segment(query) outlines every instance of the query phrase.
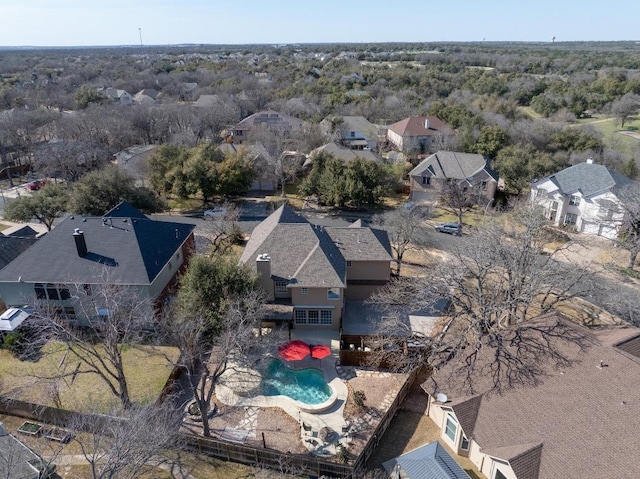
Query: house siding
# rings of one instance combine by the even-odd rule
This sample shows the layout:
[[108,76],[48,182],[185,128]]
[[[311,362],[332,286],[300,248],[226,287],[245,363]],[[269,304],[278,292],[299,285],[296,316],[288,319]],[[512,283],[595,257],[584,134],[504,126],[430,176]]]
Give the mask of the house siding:
[[291,288],[291,297],[294,308],[299,307],[306,310],[317,310],[330,309],[332,312],[332,325],[302,324],[296,324],[294,312],[294,328],[302,330],[319,329],[332,329],[336,330],[340,328],[345,296],[345,290],[340,288],[340,300],[329,300],[327,297],[327,288],[307,288],[307,294],[302,294],[302,288]]

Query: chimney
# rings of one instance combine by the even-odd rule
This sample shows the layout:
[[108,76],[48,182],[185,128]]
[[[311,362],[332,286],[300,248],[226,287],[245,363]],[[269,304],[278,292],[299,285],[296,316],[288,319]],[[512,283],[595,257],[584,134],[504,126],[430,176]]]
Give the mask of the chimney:
[[80,257],[85,257],[88,252],[84,234],[85,233],[78,228],[75,228],[73,235],[76,244],[77,252]]
[[429,118],[425,118],[424,125],[425,129],[428,130],[429,128]]
[[259,254],[256,260],[256,264],[257,270],[259,277],[259,283],[260,285],[266,293],[266,298],[270,301],[274,300],[274,288],[273,281],[271,277],[271,273],[270,256],[267,254]]
[[588,158],[586,161],[587,164],[593,164],[593,160],[592,158]]

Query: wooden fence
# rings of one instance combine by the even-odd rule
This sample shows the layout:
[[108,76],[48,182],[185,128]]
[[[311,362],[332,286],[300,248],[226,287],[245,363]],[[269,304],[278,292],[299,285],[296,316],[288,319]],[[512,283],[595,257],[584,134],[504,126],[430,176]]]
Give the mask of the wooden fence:
[[325,461],[319,458],[307,455],[286,454],[276,450],[265,448],[258,448],[242,444],[217,439],[191,435],[183,435],[182,439],[190,450],[221,459],[278,470],[283,473],[296,475],[303,474],[333,478],[352,478],[354,471],[352,466]]

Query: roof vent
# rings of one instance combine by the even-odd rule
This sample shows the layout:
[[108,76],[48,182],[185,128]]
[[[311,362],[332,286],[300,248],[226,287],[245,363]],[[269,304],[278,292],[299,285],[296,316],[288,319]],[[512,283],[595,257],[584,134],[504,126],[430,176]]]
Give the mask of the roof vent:
[[429,118],[425,118],[424,124],[424,128],[428,130],[430,127],[429,122]]

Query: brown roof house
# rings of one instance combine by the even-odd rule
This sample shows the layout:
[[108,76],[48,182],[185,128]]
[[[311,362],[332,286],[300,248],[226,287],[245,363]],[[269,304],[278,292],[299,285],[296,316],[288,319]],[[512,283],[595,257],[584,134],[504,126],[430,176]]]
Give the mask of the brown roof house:
[[[640,477],[640,462],[635,454],[640,448],[640,396],[637,391],[640,380],[640,329],[628,327],[609,327],[597,330],[589,330],[551,314],[539,321],[560,321],[584,338],[583,347],[563,341],[556,343],[561,353],[571,360],[567,367],[559,367],[542,362],[543,371],[536,386],[522,383],[500,393],[492,392],[492,376],[486,369],[477,368],[473,376],[476,380],[473,395],[459,385],[465,375],[448,364],[421,386],[430,395],[427,413],[441,429],[441,440],[458,454],[469,458],[488,479],[577,479],[603,477],[630,478]],[[493,356],[492,351],[484,351],[485,356]]]
[[307,329],[340,329],[346,299],[365,299],[375,290],[389,281],[392,256],[388,237],[385,231],[362,226],[358,221],[348,227],[324,227],[310,223],[303,217],[284,204],[255,228],[239,261],[253,267],[260,276],[261,284],[271,302],[277,306],[279,316],[273,319],[292,321],[296,328]]
[[469,188],[478,188],[482,196],[489,200],[493,198],[497,187],[498,175],[490,168],[489,163],[482,155],[448,151],[438,151],[425,159],[409,172],[411,196],[412,201],[422,201],[435,202],[439,197],[443,184],[449,181],[456,181]]
[[398,150],[409,153],[425,153],[430,152],[435,139],[441,137],[450,137],[455,135],[455,131],[445,123],[436,117],[432,116],[417,116],[406,118],[389,126],[387,132],[387,140]]
[[277,131],[286,135],[299,130],[303,129],[305,122],[297,118],[271,110],[267,110],[256,113],[245,118],[232,128],[233,138],[234,143],[240,143],[247,140],[252,132],[262,129]]

